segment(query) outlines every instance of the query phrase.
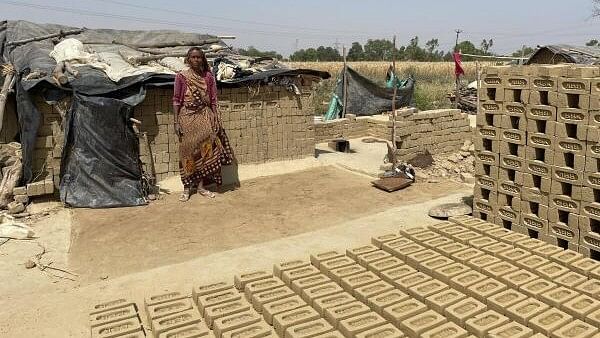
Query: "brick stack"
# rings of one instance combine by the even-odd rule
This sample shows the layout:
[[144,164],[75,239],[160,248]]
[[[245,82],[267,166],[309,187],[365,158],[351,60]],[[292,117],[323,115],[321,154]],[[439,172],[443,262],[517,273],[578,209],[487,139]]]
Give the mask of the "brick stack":
[[474,214],[478,217],[563,247],[584,252],[589,256],[600,252],[600,230],[596,225],[595,219],[600,220],[600,193],[597,177],[600,177],[600,169],[594,149],[599,141],[598,125],[593,123],[600,105],[600,95],[595,94],[592,85],[600,81],[600,68],[593,67],[553,65],[549,66],[501,67],[489,67],[484,70],[480,91],[480,113],[477,118],[476,157],[476,172],[477,180],[474,190]]

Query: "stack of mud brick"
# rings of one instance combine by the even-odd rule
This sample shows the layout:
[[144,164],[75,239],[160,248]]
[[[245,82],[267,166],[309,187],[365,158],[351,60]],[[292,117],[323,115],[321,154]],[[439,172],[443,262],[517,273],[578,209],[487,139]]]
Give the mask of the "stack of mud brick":
[[487,67],[484,71],[480,91],[480,112],[477,118],[476,157],[475,167],[477,179],[474,192],[474,215],[536,238],[595,257],[600,255],[600,118],[600,68],[596,67],[556,65]]
[[397,154],[399,159],[408,160],[421,153],[427,151],[432,154],[449,153],[460,150],[466,140],[472,138],[472,134],[468,116],[457,109],[440,109],[434,110],[415,112],[406,111],[405,113],[397,114],[396,135]]
[[[461,216],[427,227],[400,228],[399,233],[382,234],[361,245],[343,250],[328,250],[314,253],[309,257],[280,261],[272,269],[243,272],[228,280],[196,285],[184,292],[175,291],[146,295],[142,315],[138,315],[136,306],[122,299],[93,306],[91,318],[92,337],[189,337],[299,337],[341,338],[406,337],[598,337],[600,322],[600,262],[579,254],[468,216]],[[139,318],[146,318],[141,325]]]
[[364,137],[369,135],[369,123],[370,117],[357,117],[351,114],[347,114],[345,118],[343,118],[327,121],[315,121],[315,139],[316,143],[321,143],[330,141],[336,139],[343,138],[347,139]]

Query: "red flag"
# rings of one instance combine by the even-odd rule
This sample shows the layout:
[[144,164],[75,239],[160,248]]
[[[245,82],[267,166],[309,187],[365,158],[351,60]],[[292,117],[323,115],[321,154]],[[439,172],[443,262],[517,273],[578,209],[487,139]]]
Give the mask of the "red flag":
[[460,53],[456,52],[454,54],[453,52],[453,57],[455,64],[455,75],[457,78],[461,75],[464,75],[464,71],[462,66],[461,55]]

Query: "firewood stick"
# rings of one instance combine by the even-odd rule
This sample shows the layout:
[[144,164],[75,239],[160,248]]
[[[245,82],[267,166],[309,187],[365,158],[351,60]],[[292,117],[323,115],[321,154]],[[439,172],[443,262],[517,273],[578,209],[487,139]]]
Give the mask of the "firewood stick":
[[78,29],[67,31],[62,31],[62,30],[57,33],[50,34],[42,36],[19,40],[9,42],[5,45],[10,46],[17,46],[25,44],[36,41],[40,41],[56,37],[64,37],[70,35],[76,35],[81,33],[85,31],[87,29],[85,28],[80,28],[82,29]]
[[[4,117],[5,108],[8,95],[12,88],[15,82],[15,73],[14,68],[6,71],[4,82],[2,88],[0,92],[0,131],[2,130]],[[13,66],[8,66],[11,68]]]

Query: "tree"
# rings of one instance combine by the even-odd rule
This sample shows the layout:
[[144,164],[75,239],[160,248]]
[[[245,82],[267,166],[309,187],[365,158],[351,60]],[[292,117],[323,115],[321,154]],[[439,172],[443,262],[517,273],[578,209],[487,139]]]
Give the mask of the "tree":
[[365,60],[370,61],[390,61],[392,56],[395,51],[392,42],[388,40],[384,39],[369,39],[364,46],[364,50]]
[[493,45],[493,39],[488,39],[490,40],[483,39],[481,45],[481,50],[485,53],[483,54],[488,54],[489,50]]
[[362,45],[358,42],[353,42],[351,47],[348,52],[347,56],[347,60],[350,61],[360,61],[364,59],[364,51]]
[[408,45],[405,50],[405,58],[409,60],[420,61],[424,60],[426,55],[426,51],[419,46],[419,40],[418,36],[415,36],[415,37],[411,39]]
[[600,16],[600,0],[592,0],[594,7],[592,16],[595,17],[596,17]]
[[528,46],[523,46],[522,48],[516,51],[511,54],[514,57],[526,57],[534,53],[536,49]]
[[297,51],[289,57],[291,61],[340,61],[342,58],[338,51],[334,48],[330,47],[319,46],[317,49],[313,48],[303,49]]
[[439,44],[439,43],[438,39],[432,39],[427,42],[426,43],[427,50],[429,54],[431,54],[438,48]]
[[242,55],[254,57],[269,57],[277,59],[283,59],[282,55],[281,55],[274,51],[261,51],[256,48],[253,46],[249,46],[248,49],[239,49],[238,52]]
[[586,46],[599,46],[599,41],[595,39],[592,39],[586,43]]

